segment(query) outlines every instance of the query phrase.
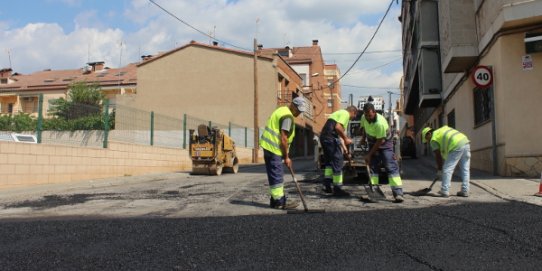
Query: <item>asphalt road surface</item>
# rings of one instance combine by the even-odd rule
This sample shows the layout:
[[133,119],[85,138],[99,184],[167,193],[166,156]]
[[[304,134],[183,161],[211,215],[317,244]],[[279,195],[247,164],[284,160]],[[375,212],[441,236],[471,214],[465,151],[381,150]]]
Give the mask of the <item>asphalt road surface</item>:
[[[324,270],[539,270],[542,265],[542,209],[537,206],[502,200],[474,187],[469,198],[406,197],[404,205],[390,202],[366,203],[359,201],[364,189],[352,181],[346,188],[355,195],[346,199],[334,199],[322,195],[314,172],[310,170],[310,165],[298,161],[296,169],[310,208],[324,208],[327,212],[316,214],[287,214],[283,211],[268,208],[266,180],[263,166],[243,168],[238,175],[208,176],[191,176],[185,173],[168,174],[81,183],[74,185],[55,186],[2,193],[0,197],[0,265],[2,270]],[[429,186],[428,174],[413,160],[403,162],[405,190],[410,191]],[[288,196],[294,198],[296,193],[286,174]]]

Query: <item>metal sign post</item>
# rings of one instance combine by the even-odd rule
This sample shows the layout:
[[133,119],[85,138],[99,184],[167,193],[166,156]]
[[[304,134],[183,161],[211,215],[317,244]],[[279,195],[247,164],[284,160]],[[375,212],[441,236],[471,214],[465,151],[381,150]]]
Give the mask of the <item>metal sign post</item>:
[[483,89],[487,89],[489,95],[490,101],[490,107],[492,135],[492,149],[493,171],[493,175],[498,175],[497,145],[496,134],[496,122],[495,97],[493,83],[493,75],[491,66],[476,66],[472,74],[473,81],[477,87]]

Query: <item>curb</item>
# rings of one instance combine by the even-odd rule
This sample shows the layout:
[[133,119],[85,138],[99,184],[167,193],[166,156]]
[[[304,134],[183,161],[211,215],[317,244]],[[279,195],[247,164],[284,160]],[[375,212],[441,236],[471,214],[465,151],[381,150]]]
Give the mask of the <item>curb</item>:
[[480,182],[471,180],[470,183],[495,196],[503,200],[511,202],[517,202],[531,205],[536,206],[541,206],[541,204],[533,202],[520,198],[515,197],[502,192],[488,185],[481,183]]

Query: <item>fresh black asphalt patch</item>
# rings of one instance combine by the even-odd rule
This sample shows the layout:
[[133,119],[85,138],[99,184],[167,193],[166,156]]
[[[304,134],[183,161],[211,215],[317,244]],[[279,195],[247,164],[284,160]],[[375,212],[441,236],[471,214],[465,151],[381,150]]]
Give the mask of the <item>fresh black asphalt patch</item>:
[[48,270],[52,269],[129,270],[539,270],[542,265],[542,208],[514,202],[498,203],[472,203],[466,204],[413,209],[364,211],[360,212],[331,212],[316,214],[188,218],[91,219],[19,220],[0,220],[0,261],[4,270]]

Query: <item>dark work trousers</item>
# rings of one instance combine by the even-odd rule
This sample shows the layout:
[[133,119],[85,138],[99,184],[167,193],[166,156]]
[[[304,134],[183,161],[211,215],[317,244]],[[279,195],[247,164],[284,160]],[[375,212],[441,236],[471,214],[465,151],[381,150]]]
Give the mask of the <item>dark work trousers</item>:
[[[400,171],[397,160],[394,160],[394,154],[393,147],[387,147],[381,148],[372,156],[370,167],[371,167],[371,184],[378,184],[378,179],[379,165],[382,163],[385,167],[387,171],[390,188],[391,188],[394,195],[401,195],[403,194],[401,186],[402,186],[402,182],[400,176]],[[368,147],[372,148],[372,144]]]
[[283,183],[283,165],[282,158],[275,154],[264,149],[264,158],[270,191],[271,197],[276,200],[280,199],[284,196]]
[[[341,148],[340,142],[338,138],[331,137],[322,137],[320,138],[324,155],[324,167],[332,167],[333,176],[341,176],[344,163],[344,157]],[[325,176],[324,183],[330,184],[332,180],[328,180],[329,176]],[[340,183],[342,185],[342,179]]]

